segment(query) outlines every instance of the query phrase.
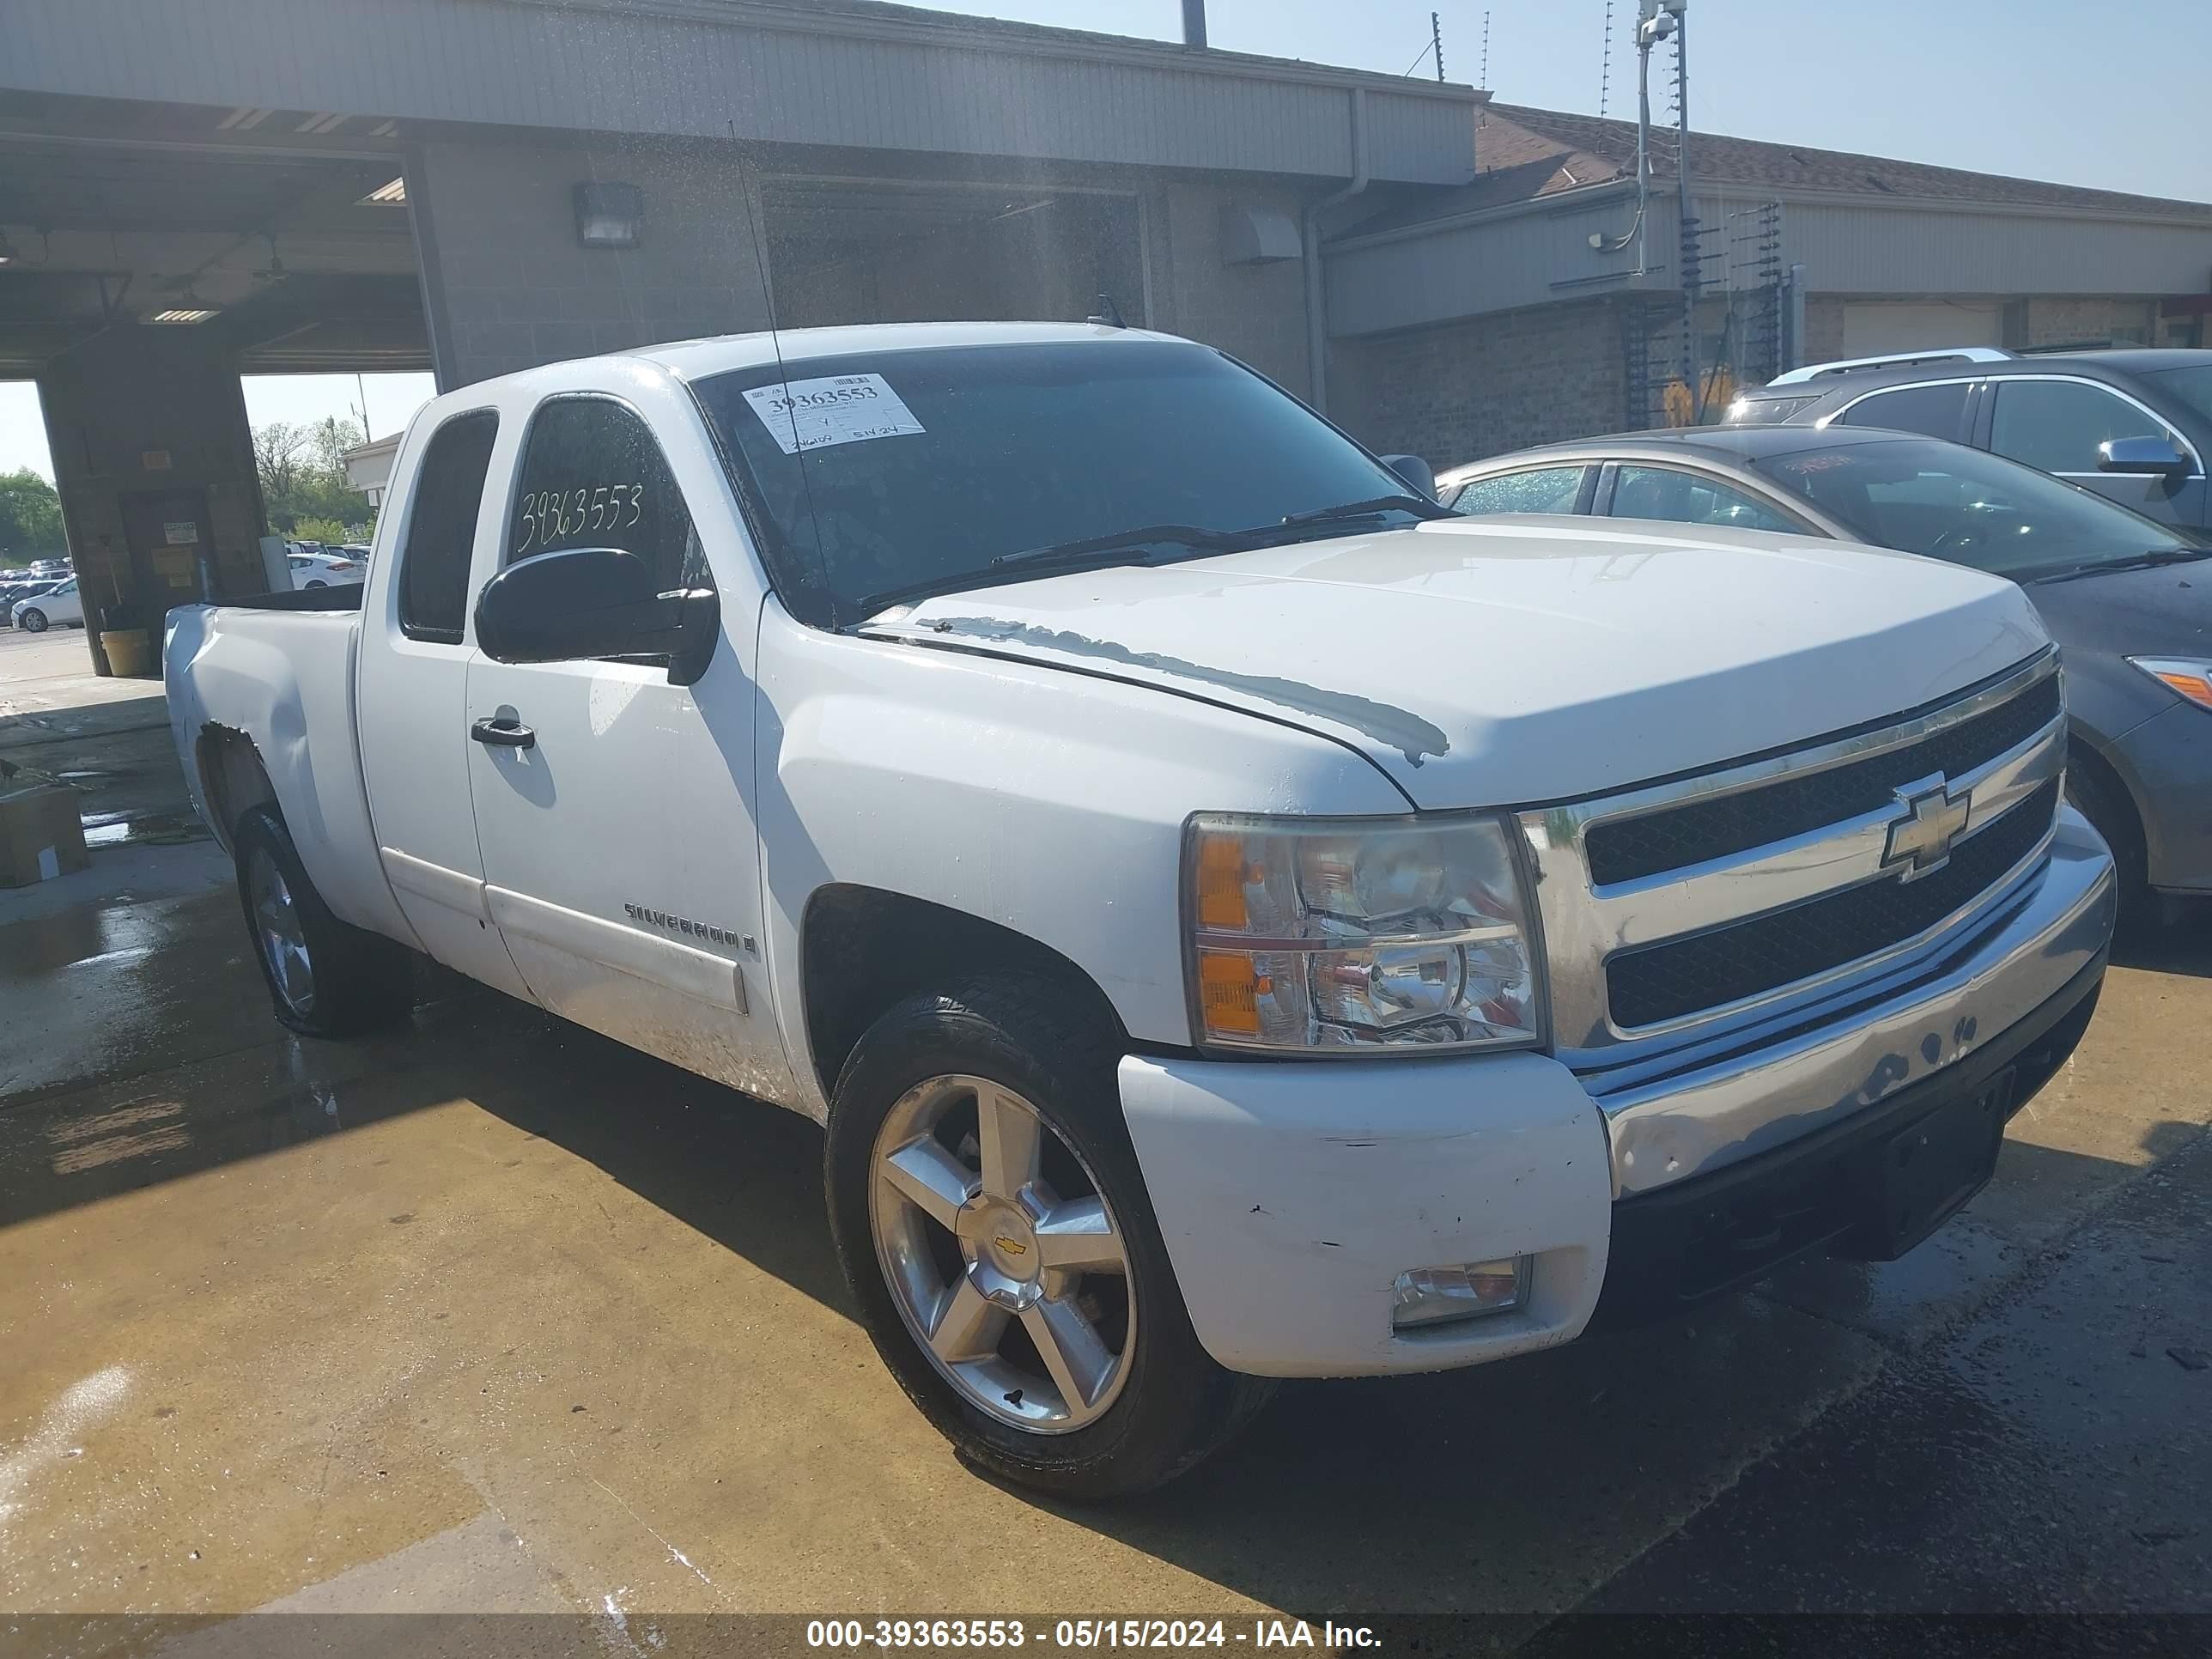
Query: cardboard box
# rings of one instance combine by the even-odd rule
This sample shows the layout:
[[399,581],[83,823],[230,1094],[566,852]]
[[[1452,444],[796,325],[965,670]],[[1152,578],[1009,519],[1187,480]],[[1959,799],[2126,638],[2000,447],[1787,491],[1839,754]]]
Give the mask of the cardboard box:
[[75,790],[38,774],[24,771],[0,781],[0,887],[24,886],[88,867],[90,862],[79,813],[81,798]]

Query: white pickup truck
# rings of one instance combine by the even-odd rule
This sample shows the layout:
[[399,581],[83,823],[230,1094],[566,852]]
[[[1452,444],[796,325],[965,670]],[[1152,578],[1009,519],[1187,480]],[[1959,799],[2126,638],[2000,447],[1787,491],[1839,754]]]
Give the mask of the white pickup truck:
[[1419,1371],[1506,1358],[1742,1284],[1810,1248],[1888,1258],[1920,1240],[1990,1176],[2003,1121],[2071,1053],[2101,986],[2114,902],[2108,853],[2061,796],[2067,727],[2057,660],[2018,587],[1950,564],[1788,536],[1575,520],[1453,518],[1421,492],[1419,461],[1376,458],[1261,377],[1206,346],[1108,327],[938,325],[729,337],[538,368],[439,397],[407,432],[364,584],[170,613],[166,667],[174,734],[199,810],[228,850],[278,1019],[305,1035],[342,1036],[404,1010],[415,952],[630,1045],[824,1122],[827,1199],[841,1262],[881,1355],[919,1406],[968,1455],[1010,1478],[1069,1494],[1139,1490],[1186,1468],[1239,1425],[1278,1377]]

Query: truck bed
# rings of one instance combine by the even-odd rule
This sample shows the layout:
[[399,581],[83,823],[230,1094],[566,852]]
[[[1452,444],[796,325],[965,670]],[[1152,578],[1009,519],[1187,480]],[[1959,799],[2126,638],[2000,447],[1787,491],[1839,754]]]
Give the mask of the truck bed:
[[182,605],[167,615],[164,672],[171,725],[196,806],[227,848],[234,825],[205,775],[207,739],[237,732],[248,739],[274,787],[307,873],[333,912],[346,921],[405,939],[409,933],[383,878],[366,795],[356,735],[356,672],[362,587],[352,586],[270,594],[222,605]]

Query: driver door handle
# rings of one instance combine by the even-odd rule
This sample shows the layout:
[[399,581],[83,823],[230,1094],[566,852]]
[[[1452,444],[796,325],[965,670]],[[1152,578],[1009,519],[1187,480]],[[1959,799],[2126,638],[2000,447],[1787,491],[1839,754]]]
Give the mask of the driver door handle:
[[534,747],[536,741],[534,730],[514,719],[486,717],[475,720],[471,726],[470,734],[473,740],[488,746],[526,749]]

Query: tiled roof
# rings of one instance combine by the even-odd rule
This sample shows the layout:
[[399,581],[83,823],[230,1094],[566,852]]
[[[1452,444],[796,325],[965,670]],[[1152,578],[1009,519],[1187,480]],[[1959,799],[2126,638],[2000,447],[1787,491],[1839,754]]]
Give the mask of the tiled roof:
[[[2147,197],[1692,131],[1692,172],[1699,183],[1778,191],[1796,189],[1862,195],[1875,200],[1890,196],[1981,204],[2200,216],[2212,222],[2212,204]],[[1466,186],[1435,192],[1360,223],[1352,234],[1541,198],[1572,189],[1632,177],[1637,131],[1634,122],[1495,103],[1476,114],[1477,180]],[[1673,130],[1654,127],[1654,177],[1673,183],[1677,143]]]

